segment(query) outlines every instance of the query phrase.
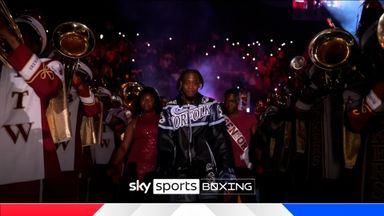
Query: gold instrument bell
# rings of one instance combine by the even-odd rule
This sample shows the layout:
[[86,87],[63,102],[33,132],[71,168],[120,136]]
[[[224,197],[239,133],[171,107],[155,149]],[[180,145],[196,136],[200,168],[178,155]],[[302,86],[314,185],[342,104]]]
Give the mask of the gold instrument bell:
[[338,28],[330,28],[322,31],[315,35],[311,41],[309,45],[308,50],[309,56],[311,60],[316,66],[325,70],[334,70],[346,66],[349,62],[352,52],[352,48],[355,44],[355,41],[352,35],[348,32]]
[[[67,92],[70,87],[69,84],[74,72],[83,66],[79,59],[79,58],[84,57],[91,53],[95,44],[95,40],[93,32],[88,27],[83,24],[75,22],[65,22],[56,27],[53,33],[53,40],[56,50],[67,59],[63,59],[63,63],[65,76],[63,84],[63,87],[58,96],[50,100],[49,106],[46,113],[49,125],[54,143],[58,143],[67,141],[71,139],[70,121],[67,98]],[[90,133],[94,133],[93,129]]]
[[384,12],[379,19],[377,29],[377,35],[380,46],[384,49]]
[[128,82],[121,84],[119,92],[119,94],[123,101],[123,106],[129,110],[132,111],[134,111],[136,101],[139,94],[143,89],[143,86],[137,82]]
[[[23,43],[23,40],[21,32],[18,26],[12,16],[8,8],[3,0],[0,0],[0,13],[2,22],[4,22],[4,25],[8,26],[11,31],[16,35],[19,41]],[[10,47],[7,42],[4,41],[4,39],[0,39],[0,61],[5,65],[10,68],[12,68],[12,67],[8,60],[8,56],[10,51]]]
[[77,22],[65,22],[56,27],[53,33],[53,41],[56,47],[60,53],[66,57],[70,58],[75,59],[81,58],[87,56],[93,49],[95,45],[95,38],[93,32],[85,25],[81,23]]

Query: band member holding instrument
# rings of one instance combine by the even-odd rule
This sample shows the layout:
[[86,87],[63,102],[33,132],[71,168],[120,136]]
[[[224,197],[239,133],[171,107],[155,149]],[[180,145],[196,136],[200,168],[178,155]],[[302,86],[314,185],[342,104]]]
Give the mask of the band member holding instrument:
[[121,143],[121,130],[124,130],[126,126],[126,120],[120,119],[116,121],[117,116],[111,114],[111,109],[113,109],[113,114],[119,113],[124,114],[123,110],[121,106],[121,101],[117,102],[119,96],[112,96],[111,92],[107,89],[105,87],[99,86],[97,90],[96,94],[103,104],[103,121],[102,138],[101,142],[91,146],[91,150],[94,162],[92,175],[90,185],[90,202],[114,202],[118,201],[118,193],[121,191],[119,185],[112,181],[110,176],[107,175],[107,171],[111,157]]
[[95,116],[99,114],[101,105],[90,89],[87,80],[91,80],[93,76],[91,69],[84,63],[80,61],[78,69],[73,75],[71,85],[68,96],[69,99],[68,106],[71,125],[72,138],[68,141],[59,143],[56,143],[57,152],[60,163],[62,174],[60,177],[52,179],[48,179],[44,181],[44,201],[49,202],[74,202],[85,201],[87,192],[85,188],[87,184],[85,179],[90,176],[90,172],[92,168],[92,161],[91,157],[90,146],[85,146],[82,142],[81,126],[84,116],[91,117]]
[[357,31],[357,35],[360,41],[360,45],[366,64],[365,73],[369,75],[366,85],[361,88],[356,88],[349,90],[355,97],[344,97],[347,110],[346,121],[349,128],[356,132],[361,133],[362,141],[360,147],[355,149],[359,154],[357,160],[357,168],[360,168],[358,173],[360,200],[364,202],[383,202],[384,192],[380,186],[384,184],[384,180],[381,167],[384,166],[384,158],[381,153],[384,148],[383,134],[384,130],[384,120],[383,115],[384,107],[383,103],[384,99],[384,78],[383,74],[384,68],[384,49],[380,46],[380,38],[378,34],[380,19],[384,19],[384,9],[379,0],[364,0],[362,7],[362,12]]
[[3,62],[0,79],[1,109],[0,122],[1,126],[0,133],[1,144],[0,149],[0,202],[41,202],[40,192],[41,188],[41,179],[57,176],[60,170],[55,146],[52,139],[45,114],[50,99],[56,96],[62,87],[63,72],[61,63],[50,59],[42,59],[38,57],[46,45],[46,35],[42,24],[35,17],[25,16],[19,20],[24,24],[19,26],[25,43],[21,43],[21,38],[17,37],[17,30],[11,29],[10,25],[0,18],[0,37],[11,49],[10,53],[5,57],[11,67]]
[[121,97],[117,95],[113,95],[112,97],[111,95],[111,106],[107,108],[105,120],[108,125],[113,131],[115,134],[117,138],[122,138],[128,123],[129,123],[129,120],[126,115],[126,111],[124,110],[123,103]]

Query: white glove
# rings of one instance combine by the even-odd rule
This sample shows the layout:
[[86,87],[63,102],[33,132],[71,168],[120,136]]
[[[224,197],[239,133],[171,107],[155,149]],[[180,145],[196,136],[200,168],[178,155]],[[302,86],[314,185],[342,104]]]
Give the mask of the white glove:
[[252,169],[253,168],[253,164],[249,161],[249,147],[247,146],[244,150],[243,154],[240,155],[240,159],[244,161],[245,162],[248,169]]

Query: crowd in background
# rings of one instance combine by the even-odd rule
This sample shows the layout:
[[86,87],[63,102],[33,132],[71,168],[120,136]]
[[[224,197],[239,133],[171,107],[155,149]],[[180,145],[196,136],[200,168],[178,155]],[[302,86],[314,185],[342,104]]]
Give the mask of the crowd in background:
[[282,82],[287,82],[289,76],[293,75],[288,63],[294,55],[300,55],[306,51],[292,41],[266,39],[262,41],[238,41],[230,40],[216,33],[212,33],[211,38],[207,38],[208,42],[192,42],[186,43],[175,38],[159,38],[153,41],[146,41],[144,35],[131,38],[123,37],[115,33],[97,41],[95,49],[87,59],[96,74],[95,79],[96,85],[103,85],[116,94],[123,83],[136,81],[155,88],[159,91],[160,95],[169,98],[176,96],[175,82],[181,70],[186,67],[199,69],[207,79],[206,92],[217,99],[222,100],[221,92],[233,86],[237,87],[252,94],[253,102],[257,99],[265,98],[274,86]]

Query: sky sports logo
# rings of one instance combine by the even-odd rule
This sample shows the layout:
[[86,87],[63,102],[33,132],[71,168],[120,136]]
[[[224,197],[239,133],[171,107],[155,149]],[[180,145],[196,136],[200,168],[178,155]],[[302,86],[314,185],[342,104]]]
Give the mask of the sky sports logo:
[[159,195],[180,194],[199,194],[203,195],[220,194],[224,194],[229,192],[233,194],[251,195],[256,193],[255,183],[255,179],[238,179],[234,180],[230,179],[215,179],[213,182],[212,179],[154,179],[153,181],[147,183],[138,181],[129,183],[129,191],[141,191],[147,194],[152,187],[153,194]]

